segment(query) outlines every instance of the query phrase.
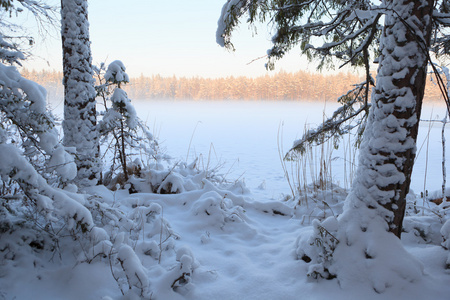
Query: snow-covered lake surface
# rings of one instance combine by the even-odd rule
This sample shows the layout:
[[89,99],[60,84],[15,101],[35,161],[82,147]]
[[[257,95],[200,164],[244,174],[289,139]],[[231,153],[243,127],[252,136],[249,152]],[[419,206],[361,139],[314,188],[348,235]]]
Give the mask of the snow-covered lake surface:
[[[285,179],[279,156],[278,139],[282,140],[283,155],[292,146],[293,141],[301,137],[306,126],[313,128],[319,124],[325,116],[330,116],[339,105],[333,101],[313,103],[309,102],[275,101],[210,101],[132,100],[139,116],[148,126],[161,145],[175,161],[193,161],[197,156],[202,164],[210,169],[219,166],[219,173],[225,174],[227,180],[244,179],[247,186],[253,193],[264,198],[279,199],[290,193],[289,185]],[[442,122],[421,122],[417,145],[418,151],[412,177],[411,190],[418,195],[425,190],[432,191],[441,190],[442,180]],[[343,158],[349,153],[342,143],[339,149],[331,151],[333,182],[345,188],[349,188],[350,182],[349,172],[344,170],[344,165],[348,158]],[[422,120],[443,120],[446,108],[444,102],[440,103],[426,103],[422,110]],[[62,102],[50,102],[53,112],[61,118],[63,107]],[[446,149],[446,158],[450,161],[450,144]],[[449,136],[450,124],[447,123],[445,136]],[[346,163],[347,170],[351,163]],[[308,174],[309,184],[311,179]]]
[[[282,130],[280,137],[284,151],[291,147],[294,140],[302,136],[306,124],[312,128],[320,123],[325,115],[330,116],[339,105],[331,101],[326,103],[259,101],[177,101],[163,100],[159,101],[142,100],[133,102],[141,119],[146,122],[172,157],[182,160],[192,160],[198,156],[207,164],[210,157],[209,167],[214,167],[222,163],[221,172],[227,174],[227,179],[232,180],[239,177],[244,178],[248,188],[254,193],[262,193],[271,198],[278,199],[281,194],[289,194],[289,187],[284,177],[280,161],[277,142],[280,125]],[[419,194],[424,188],[424,179],[426,174],[426,189],[431,191],[440,189],[442,182],[442,153],[441,138],[442,124],[421,122],[418,143],[419,154],[417,158],[412,181],[411,189]],[[332,151],[332,180],[344,187],[344,148],[341,144],[340,149]],[[445,104],[425,104],[422,114],[422,119],[442,119],[445,113]],[[450,160],[450,145],[446,151],[446,155]],[[266,186],[265,190],[257,189],[262,184]],[[428,144],[428,164],[427,161],[427,142]]]

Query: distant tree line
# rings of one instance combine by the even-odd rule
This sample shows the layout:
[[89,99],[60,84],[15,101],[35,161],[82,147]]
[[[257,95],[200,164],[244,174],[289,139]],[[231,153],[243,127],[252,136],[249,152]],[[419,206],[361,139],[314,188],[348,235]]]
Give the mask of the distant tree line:
[[[328,74],[314,73],[303,71],[292,73],[281,71],[272,75],[267,75],[254,78],[242,76],[236,77],[232,76],[221,78],[185,77],[164,77],[160,75],[142,76],[130,79],[130,84],[125,88],[130,99],[169,99],[192,100],[284,100],[307,101],[319,101],[336,99],[352,88],[352,84],[363,80],[357,75],[349,73]],[[34,81],[46,87],[50,99],[63,97],[62,72],[43,70],[39,71],[23,69],[22,73],[24,77]],[[439,100],[442,96],[437,85],[433,83],[430,75],[425,94],[425,99],[429,101]]]

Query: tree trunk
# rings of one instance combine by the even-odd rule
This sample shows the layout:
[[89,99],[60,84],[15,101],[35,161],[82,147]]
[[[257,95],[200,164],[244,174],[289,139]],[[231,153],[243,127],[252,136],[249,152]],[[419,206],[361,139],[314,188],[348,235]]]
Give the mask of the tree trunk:
[[434,4],[433,0],[387,0],[382,3],[385,8],[385,24],[380,41],[380,61],[375,88],[372,94],[372,103],[359,154],[359,163],[350,192],[345,202],[343,213],[336,220],[333,216],[320,223],[314,222],[314,234],[306,239],[299,237],[297,255],[306,261],[311,260],[308,275],[313,277],[336,278],[342,288],[354,287],[355,283],[365,284],[370,283],[376,292],[381,293],[393,285],[406,287],[422,279],[424,273],[422,264],[405,250],[400,240],[412,170],[416,153],[416,142],[426,78],[428,57],[427,53],[431,34],[431,16]]
[[383,217],[388,225],[388,230],[400,238],[406,205],[406,195],[408,194],[416,151],[416,142],[427,73],[427,55],[431,34],[431,17],[434,1],[430,0],[415,1],[411,0],[401,0],[399,1],[386,1],[387,6],[393,10],[386,14],[385,25],[380,47],[381,54],[375,90],[373,98],[373,110],[370,116],[364,143],[361,147],[359,166],[360,171],[355,183],[354,190],[357,196],[368,208],[377,210],[379,215]]
[[89,35],[89,29],[87,9],[87,0],[61,0],[62,31],[63,67],[64,78],[63,79],[65,100],[64,101],[64,119],[63,124],[64,138],[63,142],[65,146],[76,148],[76,153],[75,160],[77,165],[78,171],[76,182],[80,185],[89,185],[94,184],[98,181],[100,172],[99,153],[99,144],[98,135],[96,129],[96,108],[94,82],[91,61],[91,55]]

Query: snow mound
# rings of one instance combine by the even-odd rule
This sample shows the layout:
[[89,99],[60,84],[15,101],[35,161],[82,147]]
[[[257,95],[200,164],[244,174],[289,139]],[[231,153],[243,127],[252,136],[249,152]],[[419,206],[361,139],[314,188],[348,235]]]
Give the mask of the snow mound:
[[226,223],[231,222],[243,222],[244,216],[244,209],[240,206],[235,206],[231,199],[227,198],[227,194],[221,195],[215,191],[211,191],[201,195],[200,199],[196,200],[191,209],[191,211],[194,215],[200,217],[199,221],[205,224],[215,226],[223,227]]

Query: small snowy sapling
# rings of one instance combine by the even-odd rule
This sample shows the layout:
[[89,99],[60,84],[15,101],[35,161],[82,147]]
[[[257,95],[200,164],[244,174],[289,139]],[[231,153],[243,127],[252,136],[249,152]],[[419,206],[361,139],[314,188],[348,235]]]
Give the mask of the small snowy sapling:
[[[125,67],[121,61],[113,61],[105,70],[105,64],[101,64],[100,67],[95,69],[98,81],[98,85],[96,86],[97,96],[103,99],[103,103],[105,107],[105,111],[102,119],[99,123],[99,128],[102,139],[102,144],[107,145],[105,152],[110,152],[113,159],[110,165],[110,171],[105,174],[104,184],[113,187],[118,183],[123,187],[128,182],[131,175],[141,176],[141,172],[142,164],[141,160],[131,158],[134,156],[139,156],[143,153],[147,158],[158,156],[157,143],[148,129],[137,116],[136,111],[122,86],[129,82],[129,78],[125,71]],[[122,172],[117,172],[118,166]]]

